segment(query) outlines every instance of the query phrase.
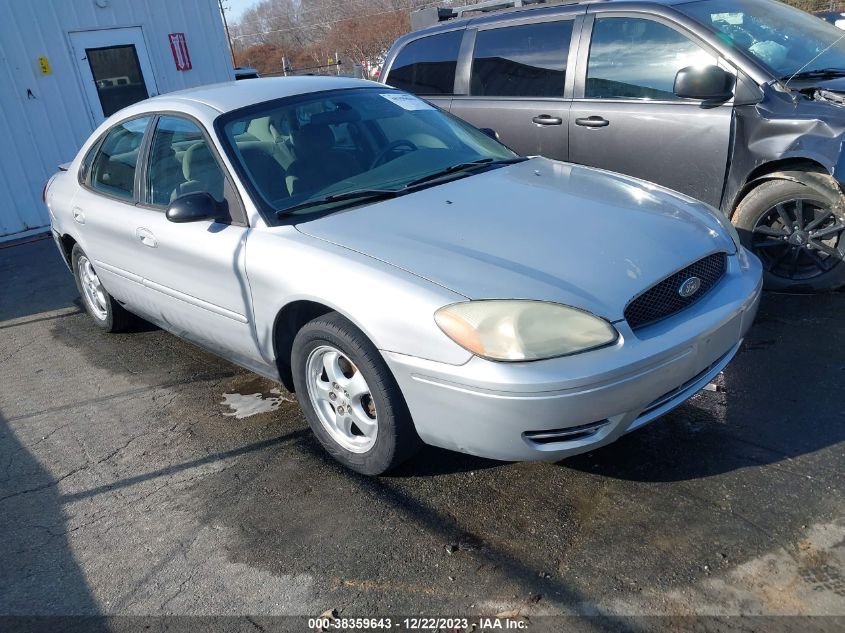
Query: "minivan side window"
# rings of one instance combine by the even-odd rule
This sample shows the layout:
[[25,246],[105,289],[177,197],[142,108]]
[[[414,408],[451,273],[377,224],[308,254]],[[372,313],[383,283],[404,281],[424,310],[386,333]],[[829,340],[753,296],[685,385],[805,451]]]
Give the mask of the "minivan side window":
[[540,97],[562,97],[573,24],[572,19],[499,28],[479,31],[476,38],[471,77],[470,94],[476,96]]
[[388,85],[420,95],[453,94],[458,54],[464,31],[458,30],[421,38],[410,42],[400,51],[392,64],[386,81]]
[[621,17],[596,18],[590,48],[585,93],[587,99],[683,100],[673,93],[675,77],[678,71],[688,66],[717,64],[716,58],[672,28],[648,19]]
[[128,200],[134,200],[134,177],[140,148],[150,117],[142,117],[120,123],[108,132],[92,164],[90,185],[96,190],[112,196]]

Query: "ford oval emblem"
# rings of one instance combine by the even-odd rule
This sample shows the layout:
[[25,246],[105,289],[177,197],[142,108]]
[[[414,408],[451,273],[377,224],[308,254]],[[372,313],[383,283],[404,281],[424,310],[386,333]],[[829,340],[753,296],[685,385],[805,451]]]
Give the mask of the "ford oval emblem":
[[688,298],[697,293],[701,286],[702,280],[698,277],[694,276],[686,279],[678,288],[678,294],[684,298]]

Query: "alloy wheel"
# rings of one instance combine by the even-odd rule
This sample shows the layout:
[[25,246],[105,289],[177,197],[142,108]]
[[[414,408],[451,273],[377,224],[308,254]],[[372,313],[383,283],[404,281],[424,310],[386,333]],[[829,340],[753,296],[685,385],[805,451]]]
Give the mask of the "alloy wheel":
[[791,280],[809,280],[829,272],[845,260],[845,223],[838,219],[828,203],[818,200],[802,198],[783,202],[775,205],[760,216],[752,230],[752,249],[760,258],[765,269],[773,275]]
[[322,425],[336,443],[348,451],[363,454],[372,448],[377,438],[378,428],[376,408],[370,388],[362,373],[343,352],[329,345],[323,345],[314,349],[309,355],[306,362],[306,375],[308,395]]

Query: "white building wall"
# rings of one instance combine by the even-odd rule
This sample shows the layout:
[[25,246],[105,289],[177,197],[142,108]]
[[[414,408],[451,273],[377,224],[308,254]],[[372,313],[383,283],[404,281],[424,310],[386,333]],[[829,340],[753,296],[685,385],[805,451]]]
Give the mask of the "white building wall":
[[[84,95],[81,76],[73,56],[69,33],[74,31],[141,26],[158,93],[234,79],[233,69],[217,0],[100,0],[101,8],[95,0],[0,0],[0,240],[11,239],[41,230],[50,223],[41,198],[42,187],[59,163],[70,161],[98,123]],[[176,71],[168,33],[184,32],[193,68],[187,71]],[[52,73],[44,76],[39,69],[39,56],[47,56]]]

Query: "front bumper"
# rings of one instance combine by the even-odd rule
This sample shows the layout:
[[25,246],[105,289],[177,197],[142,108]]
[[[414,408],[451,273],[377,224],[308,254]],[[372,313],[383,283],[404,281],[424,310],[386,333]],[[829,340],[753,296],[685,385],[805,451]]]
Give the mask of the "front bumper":
[[421,439],[428,444],[484,457],[505,460],[557,460],[605,445],[677,407],[710,382],[732,360],[757,313],[762,286],[759,260],[750,255],[749,269],[741,271],[737,256],[728,257],[728,271],[723,280],[700,301],[680,313],[634,333],[624,321],[615,324],[621,335],[615,346],[573,356],[528,363],[497,363],[475,357],[460,367],[390,352],[382,352],[404,395]]

